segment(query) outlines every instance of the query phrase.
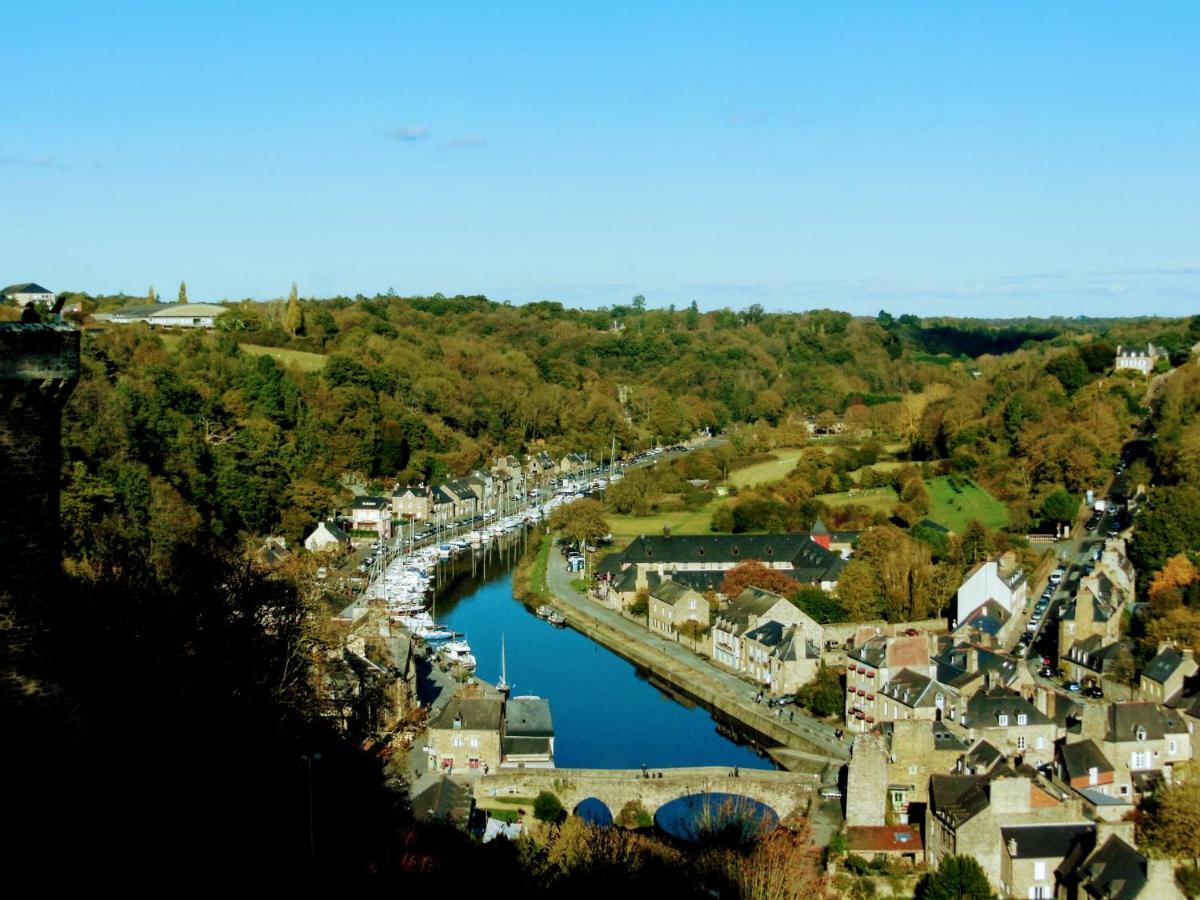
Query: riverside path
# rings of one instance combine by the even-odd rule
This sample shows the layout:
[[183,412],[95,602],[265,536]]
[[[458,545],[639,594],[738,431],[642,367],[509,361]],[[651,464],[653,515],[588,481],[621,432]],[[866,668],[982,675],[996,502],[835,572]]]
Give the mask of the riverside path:
[[752,700],[759,687],[721,669],[680,644],[652,634],[648,629],[593,601],[570,585],[572,576],[559,553],[550,552],[546,581],[557,600],[557,605],[573,627],[636,664],[648,667],[658,676],[784,746],[801,750],[839,763],[849,758],[849,746],[835,736],[833,727],[817,720],[801,708],[791,706],[777,719],[773,709]]

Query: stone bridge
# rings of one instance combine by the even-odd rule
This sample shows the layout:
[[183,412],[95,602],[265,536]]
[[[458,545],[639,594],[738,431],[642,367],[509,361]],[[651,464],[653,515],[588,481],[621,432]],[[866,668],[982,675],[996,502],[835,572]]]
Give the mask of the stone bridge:
[[651,776],[661,772],[662,777],[644,777],[642,770],[578,769],[524,769],[504,770],[476,779],[473,791],[477,800],[507,796],[534,797],[543,790],[553,792],[570,812],[583,800],[594,797],[603,802],[616,817],[627,802],[638,799],[652,816],[666,802],[691,794],[718,792],[746,796],[771,807],[782,820],[794,814],[805,814],[819,783],[816,776],[782,771],[738,769],[736,778],[731,767],[694,767],[688,768],[649,769]]

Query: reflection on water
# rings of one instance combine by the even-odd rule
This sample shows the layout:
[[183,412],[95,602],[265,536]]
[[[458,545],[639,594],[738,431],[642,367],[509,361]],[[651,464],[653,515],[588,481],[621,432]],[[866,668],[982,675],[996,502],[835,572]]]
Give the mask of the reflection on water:
[[738,844],[773,831],[778,826],[778,817],[774,810],[760,802],[744,796],[718,792],[682,796],[661,806],[655,814],[655,823],[664,832],[679,839],[692,842],[712,838]]
[[500,679],[501,635],[505,638],[508,679],[514,694],[535,694],[550,699],[556,735],[556,764],[561,767],[612,768],[667,767],[705,765],[775,768],[771,760],[719,733],[713,717],[701,707],[681,705],[649,681],[634,666],[573,630],[555,627],[539,619],[511,596],[511,573],[498,565],[491,565],[486,579],[459,578],[437,601],[437,619],[465,634],[477,659],[479,677],[493,684]]

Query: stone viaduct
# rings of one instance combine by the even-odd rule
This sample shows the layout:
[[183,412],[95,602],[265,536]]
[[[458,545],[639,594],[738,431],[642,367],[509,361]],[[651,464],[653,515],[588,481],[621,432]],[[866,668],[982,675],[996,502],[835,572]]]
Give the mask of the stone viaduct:
[[638,799],[652,816],[666,802],[691,794],[716,792],[746,796],[771,807],[782,821],[794,814],[805,814],[819,784],[815,776],[781,771],[739,769],[735,778],[730,767],[649,769],[651,776],[661,772],[662,777],[644,777],[642,769],[524,769],[504,770],[476,779],[473,791],[477,800],[507,796],[534,797],[541,791],[553,792],[569,812],[583,800],[593,797],[605,803],[615,818],[626,803]]

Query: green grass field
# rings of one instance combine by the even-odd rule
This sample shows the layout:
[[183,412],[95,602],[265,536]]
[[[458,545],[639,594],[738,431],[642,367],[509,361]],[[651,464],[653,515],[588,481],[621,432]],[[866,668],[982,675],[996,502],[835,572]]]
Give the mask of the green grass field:
[[728,481],[738,489],[781,480],[794,468],[803,451],[802,449],[787,449],[774,452],[775,459],[757,463],[730,473]]
[[815,498],[830,507],[837,507],[849,505],[857,505],[866,507],[873,511],[890,512],[898,502],[898,495],[892,487],[880,487],[878,488],[862,489],[851,492],[841,492],[817,495]]
[[1008,515],[1004,504],[978,485],[966,478],[954,479],[944,476],[926,481],[931,500],[930,518],[957,533],[961,534],[972,520],[977,520],[991,528],[1002,528],[1008,525]]
[[879,462],[855,471],[850,475],[856,483],[860,481],[862,472],[869,468],[879,472],[891,472],[910,464],[902,461],[887,461],[883,462]]
[[710,521],[713,513],[726,499],[715,497],[699,510],[660,513],[648,516],[619,515],[611,514],[606,517],[614,538],[633,538],[643,535],[661,535],[665,526],[669,526],[672,534],[706,534],[710,532]]
[[269,355],[284,365],[293,367],[301,371],[308,372],[319,371],[325,367],[327,360],[327,356],[311,352],[249,344],[239,344],[240,350],[253,355]]

